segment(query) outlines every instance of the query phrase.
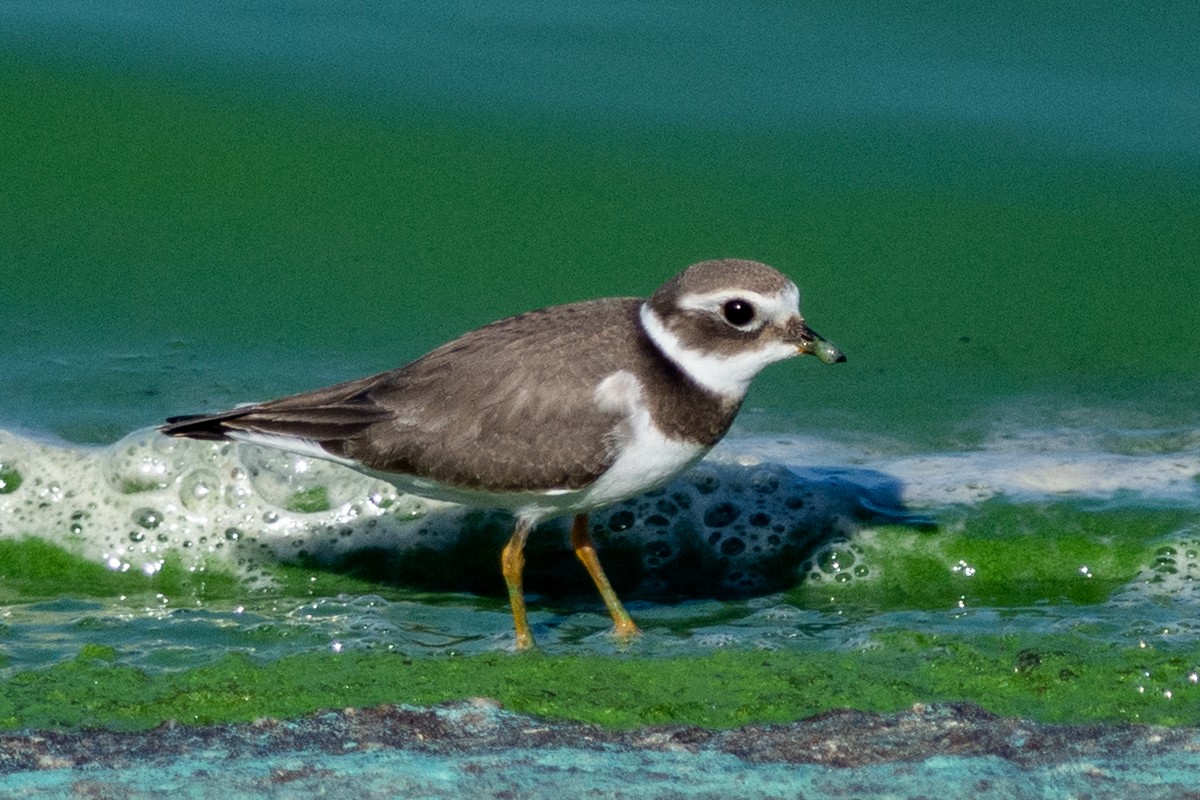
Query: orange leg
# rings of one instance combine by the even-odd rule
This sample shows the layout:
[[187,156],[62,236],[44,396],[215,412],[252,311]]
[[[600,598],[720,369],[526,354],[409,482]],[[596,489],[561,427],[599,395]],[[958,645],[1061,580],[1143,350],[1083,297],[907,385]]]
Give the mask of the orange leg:
[[613,619],[615,627],[614,632],[618,638],[626,641],[641,633],[614,592],[599,562],[589,531],[589,521],[586,512],[574,517],[571,533],[572,545],[577,556],[591,576]]
[[514,620],[516,635],[516,646],[519,651],[533,647],[534,641],[528,621],[523,593],[523,574],[524,560],[523,549],[532,526],[525,519],[518,519],[516,528],[513,535],[502,551],[501,561],[503,574],[507,587]]

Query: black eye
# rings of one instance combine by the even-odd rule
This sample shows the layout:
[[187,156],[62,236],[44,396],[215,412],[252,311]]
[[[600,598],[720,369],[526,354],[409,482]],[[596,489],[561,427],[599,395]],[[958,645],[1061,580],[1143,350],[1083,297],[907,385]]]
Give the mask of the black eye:
[[737,327],[742,327],[752,322],[755,316],[755,310],[752,304],[745,300],[739,299],[734,299],[726,302],[722,309],[723,315],[726,321]]

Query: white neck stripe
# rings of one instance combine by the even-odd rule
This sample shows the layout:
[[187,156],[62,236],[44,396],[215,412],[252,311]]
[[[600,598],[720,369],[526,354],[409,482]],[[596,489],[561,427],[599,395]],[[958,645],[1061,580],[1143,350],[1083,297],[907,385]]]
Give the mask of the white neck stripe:
[[640,321],[644,331],[661,353],[669,359],[696,384],[728,401],[739,402],[743,399],[753,378],[767,365],[796,354],[796,348],[779,342],[749,349],[737,354],[726,356],[686,347],[676,334],[669,330],[648,303],[643,303],[639,312]]

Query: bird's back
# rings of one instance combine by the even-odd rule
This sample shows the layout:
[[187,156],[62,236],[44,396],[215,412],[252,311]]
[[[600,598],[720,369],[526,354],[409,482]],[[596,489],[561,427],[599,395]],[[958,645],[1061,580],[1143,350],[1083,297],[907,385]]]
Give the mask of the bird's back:
[[372,471],[410,475],[449,485],[493,492],[573,490],[588,485],[613,462],[613,438],[620,435],[621,413],[598,409],[594,390],[603,378],[632,362],[644,344],[636,320],[640,299],[611,298],[548,308],[501,320],[471,332],[396,370],[218,414],[172,419],[163,429],[165,433],[196,438],[257,440],[285,448],[292,439],[304,453],[315,447],[335,458],[353,461]]

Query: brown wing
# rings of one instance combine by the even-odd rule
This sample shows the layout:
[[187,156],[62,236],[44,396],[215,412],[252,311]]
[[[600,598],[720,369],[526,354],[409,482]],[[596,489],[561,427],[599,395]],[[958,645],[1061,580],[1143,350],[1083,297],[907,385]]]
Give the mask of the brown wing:
[[229,438],[231,432],[311,441],[333,456],[352,459],[371,469],[429,478],[446,484],[498,491],[579,489],[598,477],[613,461],[612,447],[624,434],[621,414],[600,411],[593,397],[596,384],[609,374],[630,364],[637,350],[636,299],[610,299],[550,308],[503,320],[470,333],[395,371],[210,416],[174,418],[162,429],[168,434],[213,439]]

